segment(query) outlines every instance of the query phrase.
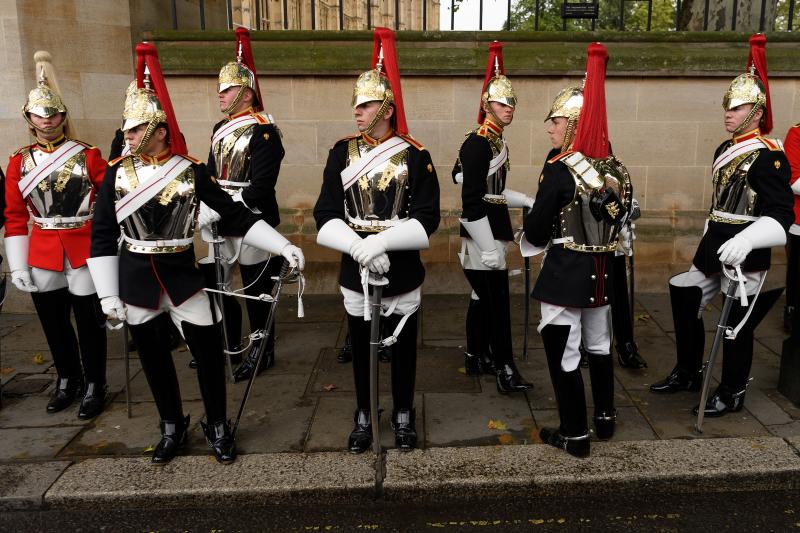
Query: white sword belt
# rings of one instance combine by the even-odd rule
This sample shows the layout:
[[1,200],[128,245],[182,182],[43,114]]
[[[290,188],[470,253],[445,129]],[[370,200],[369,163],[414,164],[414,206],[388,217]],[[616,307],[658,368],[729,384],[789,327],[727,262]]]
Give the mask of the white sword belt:
[[563,244],[566,249],[580,252],[597,253],[603,253],[616,251],[617,243],[605,245],[590,245],[576,244],[574,241],[574,237],[570,236],[552,239],[550,243],[554,245]]
[[718,210],[713,210],[708,219],[715,222],[731,224],[745,224],[756,220],[760,217],[757,217],[746,215],[733,214]]
[[347,215],[347,219],[348,223],[353,229],[357,231],[378,233],[383,231],[388,228],[396,226],[409,219],[405,218],[388,220],[367,220]]
[[34,224],[39,228],[45,230],[75,229],[85,226],[87,222],[92,219],[92,215],[84,215],[86,216],[64,217],[32,217]]
[[489,194],[485,194],[482,199],[487,202],[494,204],[507,204],[507,201],[504,195],[500,194],[501,195]]
[[248,187],[250,184],[250,182],[244,182],[225,180],[220,179],[216,182],[222,187],[235,188],[240,189]]
[[176,253],[186,251],[192,246],[193,238],[170,239],[160,240],[139,240],[131,238],[126,235],[123,235],[126,249],[134,253],[151,254],[157,254]]

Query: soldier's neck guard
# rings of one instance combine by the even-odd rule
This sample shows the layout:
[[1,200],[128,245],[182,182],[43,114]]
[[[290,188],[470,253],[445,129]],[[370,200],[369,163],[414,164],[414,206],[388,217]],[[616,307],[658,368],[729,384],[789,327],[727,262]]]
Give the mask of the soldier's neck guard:
[[382,137],[377,139],[373,137],[367,132],[362,132],[361,136],[364,141],[368,144],[372,146],[376,146],[395,136],[396,134],[393,128],[390,128],[388,132]]
[[148,155],[143,153],[138,155],[138,156],[145,164],[150,165],[160,165],[164,163],[171,158],[172,154],[170,147],[168,146],[166,149],[153,156]]

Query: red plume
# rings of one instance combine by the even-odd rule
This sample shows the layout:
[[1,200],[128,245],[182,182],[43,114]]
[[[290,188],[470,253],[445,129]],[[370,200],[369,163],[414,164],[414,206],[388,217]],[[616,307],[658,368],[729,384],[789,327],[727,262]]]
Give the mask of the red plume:
[[149,71],[151,86],[167,117],[167,121],[170,137],[170,146],[173,154],[182,155],[187,155],[188,153],[184,138],[179,128],[171,102],[169,94],[161,69],[156,48],[151,43],[143,42],[136,45],[136,53],[138,57],[137,70],[137,86],[140,88],[144,87],[144,71],[146,65]]
[[601,43],[591,43],[588,47],[588,54],[586,70],[586,80],[583,92],[584,97],[577,128],[573,149],[589,157],[596,158],[604,158],[609,156],[609,144],[605,92],[605,79],[608,56],[607,50]]
[[257,72],[255,66],[254,58],[250,38],[250,33],[248,29],[243,27],[237,27],[236,32],[236,53],[238,57],[239,46],[241,45],[242,51],[242,63],[250,69],[254,74],[256,86],[255,90],[258,102],[254,107],[255,112],[263,111],[264,109]]
[[[505,74],[502,51],[503,45],[500,41],[493,41],[490,45],[486,71],[481,96],[485,92],[489,82],[494,77],[495,67],[495,59],[496,57],[499,67],[500,74]],[[481,100],[477,120],[478,124],[483,124],[487,113],[483,110],[482,99]]]
[[761,129],[762,133],[767,134],[772,130],[773,124],[770,93],[768,81],[768,75],[766,53],[765,49],[766,45],[766,35],[758,33],[751,36],[749,41],[750,45],[750,50],[747,63],[748,70],[752,64],[755,66],[755,73],[761,80],[765,89],[766,97],[766,103],[764,109],[764,127]]
[[403,103],[400,75],[396,52],[394,32],[387,28],[379,27],[374,30],[374,43],[372,63],[373,69],[377,64],[380,49],[383,48],[383,64],[382,71],[386,74],[392,89],[394,95],[394,99],[396,123],[396,133],[400,135],[409,135]]

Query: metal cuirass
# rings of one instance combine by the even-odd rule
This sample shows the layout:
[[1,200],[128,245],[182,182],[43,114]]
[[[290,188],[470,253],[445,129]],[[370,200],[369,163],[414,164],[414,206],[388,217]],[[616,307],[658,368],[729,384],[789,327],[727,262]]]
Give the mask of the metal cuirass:
[[218,142],[212,149],[217,169],[215,169],[221,188],[232,195],[249,185],[250,179],[250,145],[256,125],[249,124],[236,129]]
[[[93,210],[93,203],[91,199],[92,185],[86,164],[86,155],[83,151],[67,160],[60,168],[53,171],[36,186],[27,198],[29,208],[35,218],[54,219],[78,217],[91,217]],[[36,167],[36,159],[41,159],[46,155],[34,148],[34,154],[38,153],[41,158],[26,151],[23,156],[21,174],[23,178]],[[67,223],[54,221],[37,223],[42,229],[66,229],[84,226],[85,221]]]
[[759,154],[759,149],[748,153],[740,155],[727,164],[716,171],[713,176],[713,195],[711,220],[729,223],[746,223],[748,219],[726,218],[723,214],[751,217],[755,216],[754,211],[757,194],[751,187],[748,181],[748,173]]
[[[567,162],[569,157],[562,160],[568,168],[575,182],[575,193],[572,201],[562,209],[559,216],[560,230],[555,231],[560,236],[565,248],[581,252],[610,252],[616,249],[620,223],[611,223],[605,218],[599,217],[592,209],[592,203],[604,189],[612,191],[623,205],[617,205],[615,201],[602,208],[608,210],[611,217],[617,217],[618,210],[628,210],[632,201],[630,176],[624,165],[613,156],[602,159],[586,158],[577,154],[582,158],[576,166]],[[581,167],[583,161],[589,163],[590,167]]]
[[[503,165],[494,173],[488,176],[487,177],[487,195],[502,195],[502,193],[505,188],[506,181],[510,165],[509,159],[507,159]],[[490,142],[492,153],[492,158],[496,158],[503,148],[504,142],[502,138],[496,137],[486,137]]]
[[[348,223],[357,231],[379,232],[407,218],[408,202],[408,149],[394,155],[387,162],[377,166],[361,177],[345,191],[345,206]],[[348,146],[348,167],[374,148],[359,138],[350,140]]]
[[[190,166],[136,211],[121,222],[122,232],[125,237],[141,241],[159,241],[191,239],[194,234],[196,203],[194,169]],[[122,160],[117,170],[115,185],[115,200],[120,200],[157,171],[157,167],[145,164],[140,158],[131,156]],[[167,252],[176,250],[157,250],[149,253]]]

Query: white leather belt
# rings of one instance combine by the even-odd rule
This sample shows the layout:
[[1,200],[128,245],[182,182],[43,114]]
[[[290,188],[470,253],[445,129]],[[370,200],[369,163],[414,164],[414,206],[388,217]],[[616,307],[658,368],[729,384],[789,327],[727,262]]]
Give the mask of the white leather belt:
[[65,217],[39,217],[33,216],[32,218],[35,224],[42,229],[72,229],[83,226],[88,221],[92,219],[92,215],[83,215],[85,216]]
[[226,180],[218,180],[217,182],[220,186],[225,187],[231,187],[244,188],[250,185],[250,182],[242,182]]
[[194,243],[192,238],[154,240],[139,240],[123,235],[126,247],[130,251],[140,253],[148,253],[152,254],[163,253],[173,253],[187,250]]
[[379,232],[385,229],[399,225],[399,224],[408,220],[407,218],[386,220],[367,220],[347,215],[348,222],[352,227],[358,231],[368,231]]
[[721,219],[727,219],[744,222],[755,221],[760,217],[757,217],[746,215],[733,214],[718,210],[712,210],[712,216]]

